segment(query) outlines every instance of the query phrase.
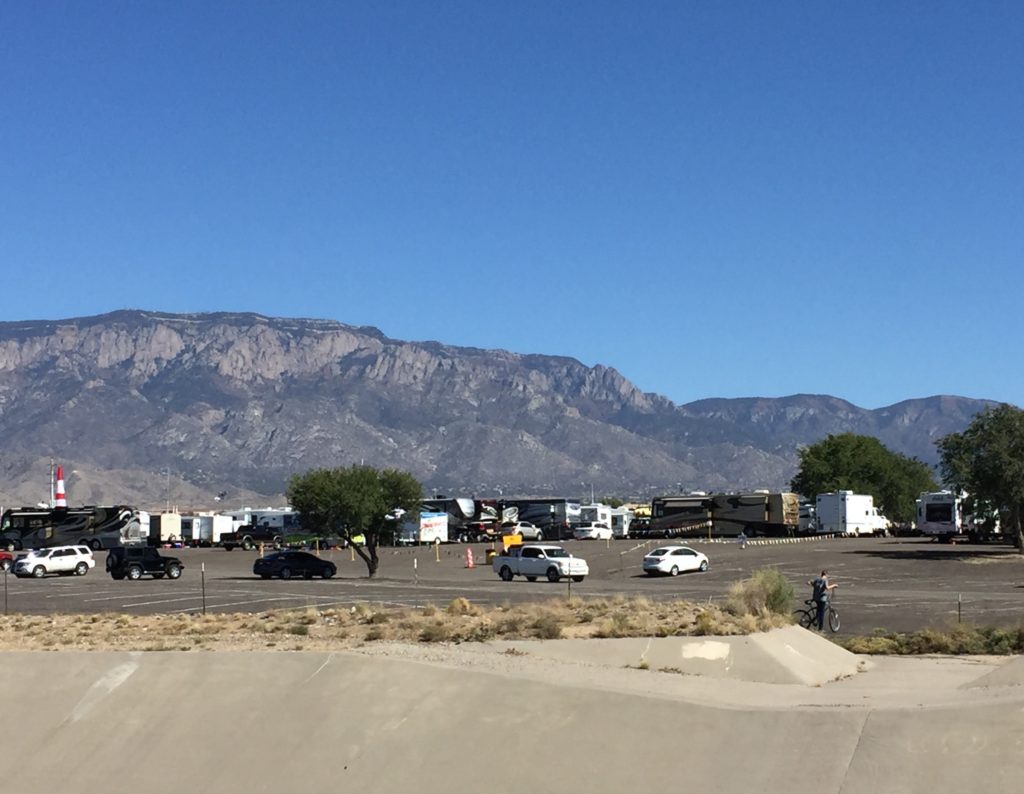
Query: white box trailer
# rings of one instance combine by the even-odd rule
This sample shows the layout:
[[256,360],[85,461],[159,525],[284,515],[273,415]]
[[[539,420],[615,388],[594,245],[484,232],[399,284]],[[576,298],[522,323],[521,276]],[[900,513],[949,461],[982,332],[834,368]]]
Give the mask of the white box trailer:
[[149,539],[151,544],[159,544],[182,541],[182,528],[181,515],[177,513],[161,513],[150,516],[150,528]]
[[219,543],[223,534],[234,530],[234,522],[231,516],[206,513],[200,513],[199,515],[181,516],[181,537],[182,541],[194,546],[209,546]]
[[839,491],[816,495],[815,511],[817,532],[823,534],[842,534],[854,536],[871,536],[884,535],[888,532],[889,522],[874,505],[872,495],[856,494],[851,491]]
[[420,512],[418,520],[411,520],[403,523],[399,531],[398,542],[405,544],[447,543],[449,539],[448,532],[448,524],[449,514],[445,512]]

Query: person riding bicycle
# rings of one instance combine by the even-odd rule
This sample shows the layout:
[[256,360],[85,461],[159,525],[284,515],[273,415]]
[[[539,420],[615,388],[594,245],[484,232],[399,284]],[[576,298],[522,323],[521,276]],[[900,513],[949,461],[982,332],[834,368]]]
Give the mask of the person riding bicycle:
[[830,594],[838,585],[829,582],[828,573],[828,569],[822,569],[820,576],[807,583],[813,587],[812,598],[816,604],[817,612],[816,617],[817,627],[819,631],[823,631],[825,618],[827,613]]

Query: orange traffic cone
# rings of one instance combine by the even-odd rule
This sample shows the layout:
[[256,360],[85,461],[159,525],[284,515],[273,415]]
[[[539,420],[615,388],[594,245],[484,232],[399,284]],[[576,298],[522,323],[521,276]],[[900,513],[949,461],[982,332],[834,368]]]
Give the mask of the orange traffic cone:
[[471,569],[475,568],[472,550],[471,548],[466,548],[466,557],[465,566],[467,569]]

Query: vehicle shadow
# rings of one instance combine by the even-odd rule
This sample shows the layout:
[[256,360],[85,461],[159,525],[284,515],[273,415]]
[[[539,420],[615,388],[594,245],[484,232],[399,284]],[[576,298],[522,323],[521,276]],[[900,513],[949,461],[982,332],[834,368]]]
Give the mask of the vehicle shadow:
[[1018,554],[1017,550],[1011,547],[1004,549],[965,549],[961,547],[946,546],[934,548],[876,549],[860,549],[847,552],[854,555],[879,559],[898,560],[936,560],[959,561],[988,559],[989,560],[1005,559]]

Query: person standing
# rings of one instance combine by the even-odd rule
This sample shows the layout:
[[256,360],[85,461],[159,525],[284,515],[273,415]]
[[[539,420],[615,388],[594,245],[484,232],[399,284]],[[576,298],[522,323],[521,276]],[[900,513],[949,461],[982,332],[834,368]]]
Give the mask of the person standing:
[[816,617],[817,627],[819,631],[823,631],[825,618],[828,608],[830,594],[838,585],[829,582],[828,569],[822,569],[820,576],[807,583],[813,587],[812,597],[816,605],[817,611]]

